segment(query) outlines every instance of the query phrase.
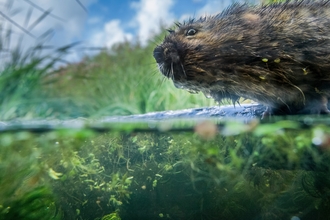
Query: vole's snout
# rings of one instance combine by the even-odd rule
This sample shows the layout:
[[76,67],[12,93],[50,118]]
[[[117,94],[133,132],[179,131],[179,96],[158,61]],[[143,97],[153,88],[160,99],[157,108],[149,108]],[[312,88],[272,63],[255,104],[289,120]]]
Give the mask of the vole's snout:
[[157,46],[154,50],[153,55],[157,63],[161,63],[164,62],[164,50],[161,46]]

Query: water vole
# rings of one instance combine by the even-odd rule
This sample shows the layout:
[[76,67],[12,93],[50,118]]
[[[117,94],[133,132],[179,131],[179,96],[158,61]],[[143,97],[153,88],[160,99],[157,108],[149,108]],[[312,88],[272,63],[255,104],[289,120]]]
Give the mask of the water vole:
[[262,6],[250,6],[246,4],[235,4],[228,8],[218,15],[203,17],[196,20],[192,19],[182,24],[178,24],[176,30],[170,30],[162,43],[155,48],[153,54],[163,75],[173,80],[175,87],[185,89],[194,92],[203,92],[207,97],[211,97],[218,101],[229,99],[236,103],[240,97],[253,100],[268,106],[268,112],[278,114],[317,113],[329,113],[327,105],[330,94],[330,1],[311,1],[305,0]]

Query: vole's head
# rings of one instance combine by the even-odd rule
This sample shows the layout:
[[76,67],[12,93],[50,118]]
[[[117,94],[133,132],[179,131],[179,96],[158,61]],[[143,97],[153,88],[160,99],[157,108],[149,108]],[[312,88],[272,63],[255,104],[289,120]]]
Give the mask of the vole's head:
[[[240,53],[242,46],[242,39],[250,35],[251,26],[255,26],[259,19],[259,16],[247,11],[247,5],[234,5],[218,15],[202,17],[196,20],[192,19],[182,24],[177,24],[176,30],[168,30],[169,34],[165,38],[161,44],[154,49],[154,57],[162,74],[167,77],[173,80],[174,84],[176,84],[188,81],[194,82],[194,81],[210,83],[216,80],[214,76],[217,75],[217,79],[225,76],[226,69],[231,69],[230,65],[243,61],[243,58]],[[224,71],[223,74],[218,70],[223,67]]]
[[175,82],[177,81],[194,80],[197,71],[200,74],[205,74],[205,70],[201,69],[201,64],[208,61],[212,57],[208,57],[210,53],[210,46],[214,40],[213,31],[211,29],[212,23],[206,18],[202,18],[196,21],[192,19],[183,24],[177,24],[178,28],[174,30],[168,30],[169,33],[161,44],[155,48],[153,54],[155,59],[162,74]]

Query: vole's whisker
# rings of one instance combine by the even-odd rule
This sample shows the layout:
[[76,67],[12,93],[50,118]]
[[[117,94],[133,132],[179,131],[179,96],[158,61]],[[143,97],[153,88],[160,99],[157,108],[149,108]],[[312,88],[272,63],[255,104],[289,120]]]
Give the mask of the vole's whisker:
[[187,78],[187,74],[186,73],[183,65],[181,61],[180,63],[181,67],[185,77]]
[[173,66],[173,62],[171,62],[171,77],[174,82],[174,73]]

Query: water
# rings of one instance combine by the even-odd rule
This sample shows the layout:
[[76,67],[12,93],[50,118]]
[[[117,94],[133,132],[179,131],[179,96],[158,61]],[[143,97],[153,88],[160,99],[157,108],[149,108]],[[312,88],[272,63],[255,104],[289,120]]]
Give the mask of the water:
[[183,113],[173,112],[162,118],[165,113],[116,118],[105,118],[101,120],[42,121],[14,122],[1,124],[0,145],[0,219],[113,219],[256,219],[328,219],[330,215],[329,203],[330,189],[329,161],[330,136],[329,119],[325,117],[310,117],[305,116],[280,118],[273,118],[267,121],[261,121],[249,114],[234,119],[226,117],[207,117],[201,114],[202,110],[195,110],[195,116],[186,118]]

